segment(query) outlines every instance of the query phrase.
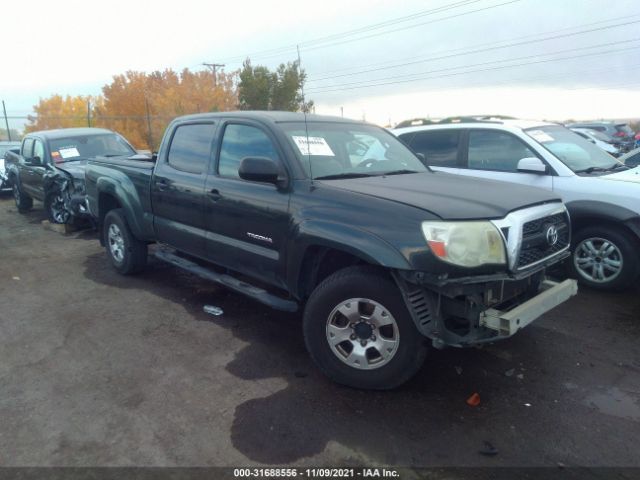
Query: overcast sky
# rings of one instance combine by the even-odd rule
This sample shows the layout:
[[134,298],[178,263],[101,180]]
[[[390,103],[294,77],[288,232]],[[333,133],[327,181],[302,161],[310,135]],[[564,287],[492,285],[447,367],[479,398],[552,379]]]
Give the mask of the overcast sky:
[[2,4],[2,39],[10,54],[5,55],[0,72],[0,98],[6,100],[8,115],[27,115],[40,98],[54,94],[97,95],[113,75],[129,70],[200,69],[202,62],[225,63],[227,72],[239,68],[247,54],[254,64],[272,66],[297,59],[295,45],[299,43],[303,66],[307,72],[306,98],[315,100],[317,113],[340,114],[342,106],[345,115],[384,124],[415,117],[489,113],[543,119],[640,117],[640,2],[636,0],[431,0],[427,1],[327,0],[312,2],[289,0],[212,2],[185,0],[177,1],[39,1],[19,0]]

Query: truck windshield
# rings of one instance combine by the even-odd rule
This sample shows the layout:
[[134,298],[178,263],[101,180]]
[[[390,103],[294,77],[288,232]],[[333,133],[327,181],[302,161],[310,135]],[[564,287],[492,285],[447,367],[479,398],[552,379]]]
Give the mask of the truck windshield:
[[619,163],[616,159],[586,139],[566,128],[561,126],[543,126],[528,129],[524,131],[532,138],[553,154],[573,171],[577,173],[610,170],[617,166]]
[[136,153],[123,138],[116,134],[95,134],[91,135],[86,135],[52,139],[49,143],[52,158],[55,163],[61,163],[70,161],[83,160],[98,156],[128,156]]
[[390,133],[378,127],[358,124],[332,122],[280,123],[305,171],[314,179],[324,179],[424,172],[429,170],[410,150]]

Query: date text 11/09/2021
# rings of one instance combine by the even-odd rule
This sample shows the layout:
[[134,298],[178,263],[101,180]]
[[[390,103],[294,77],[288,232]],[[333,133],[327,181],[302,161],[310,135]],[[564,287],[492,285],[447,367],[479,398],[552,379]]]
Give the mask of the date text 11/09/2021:
[[290,478],[295,477],[318,478],[401,478],[398,470],[390,468],[236,468],[233,472],[234,478]]

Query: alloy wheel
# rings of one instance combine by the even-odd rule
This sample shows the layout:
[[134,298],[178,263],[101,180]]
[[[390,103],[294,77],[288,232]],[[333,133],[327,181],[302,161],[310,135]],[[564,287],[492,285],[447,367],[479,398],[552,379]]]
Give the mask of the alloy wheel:
[[124,240],[122,233],[120,229],[117,225],[112,223],[108,229],[108,241],[109,247],[111,254],[115,260],[119,263],[123,262],[125,253],[125,249]]
[[620,275],[623,269],[623,257],[619,248],[611,241],[603,238],[595,237],[582,240],[576,247],[573,256],[574,264],[578,273],[585,279],[595,283],[606,283],[612,281]]
[[326,338],[332,351],[342,362],[356,369],[369,370],[380,368],[390,362],[396,353],[399,345],[399,330],[396,320],[384,306],[373,300],[364,298],[352,298],[342,302],[334,308],[327,319],[326,330]]

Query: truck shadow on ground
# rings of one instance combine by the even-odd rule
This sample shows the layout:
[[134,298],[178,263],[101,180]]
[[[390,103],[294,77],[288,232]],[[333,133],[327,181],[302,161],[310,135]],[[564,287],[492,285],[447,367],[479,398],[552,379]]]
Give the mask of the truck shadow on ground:
[[[364,392],[336,385],[323,376],[311,362],[305,350],[301,329],[300,316],[276,312],[172,267],[153,261],[146,271],[135,277],[120,277],[112,271],[103,255],[92,255],[85,262],[87,279],[119,288],[140,288],[181,304],[195,321],[209,321],[229,330],[246,344],[226,367],[227,371],[243,380],[285,379],[286,387],[265,397],[250,399],[236,406],[231,432],[233,446],[252,461],[275,465],[295,462],[322,453],[329,445],[340,451],[342,465],[359,465],[370,462],[396,465],[503,465],[518,461],[528,463],[534,458],[542,458],[570,433],[557,431],[556,425],[566,423],[567,409],[588,409],[577,405],[563,386],[563,372],[584,361],[584,348],[580,345],[567,351],[562,339],[545,328],[531,327],[506,342],[480,349],[431,351],[423,368],[413,380],[399,389],[388,392]],[[504,450],[500,457],[479,455],[485,440]],[[224,310],[224,315],[217,317],[203,313],[202,306],[212,302]],[[480,394],[481,404],[474,408],[465,403],[472,393]],[[516,433],[523,444],[530,442],[529,451],[513,446]],[[601,366],[592,364],[582,375],[591,376]],[[629,327],[637,337],[640,331],[635,323]],[[565,407],[554,404],[561,398]],[[550,438],[549,432],[555,432],[558,438]],[[534,404],[537,415],[531,413]]]

